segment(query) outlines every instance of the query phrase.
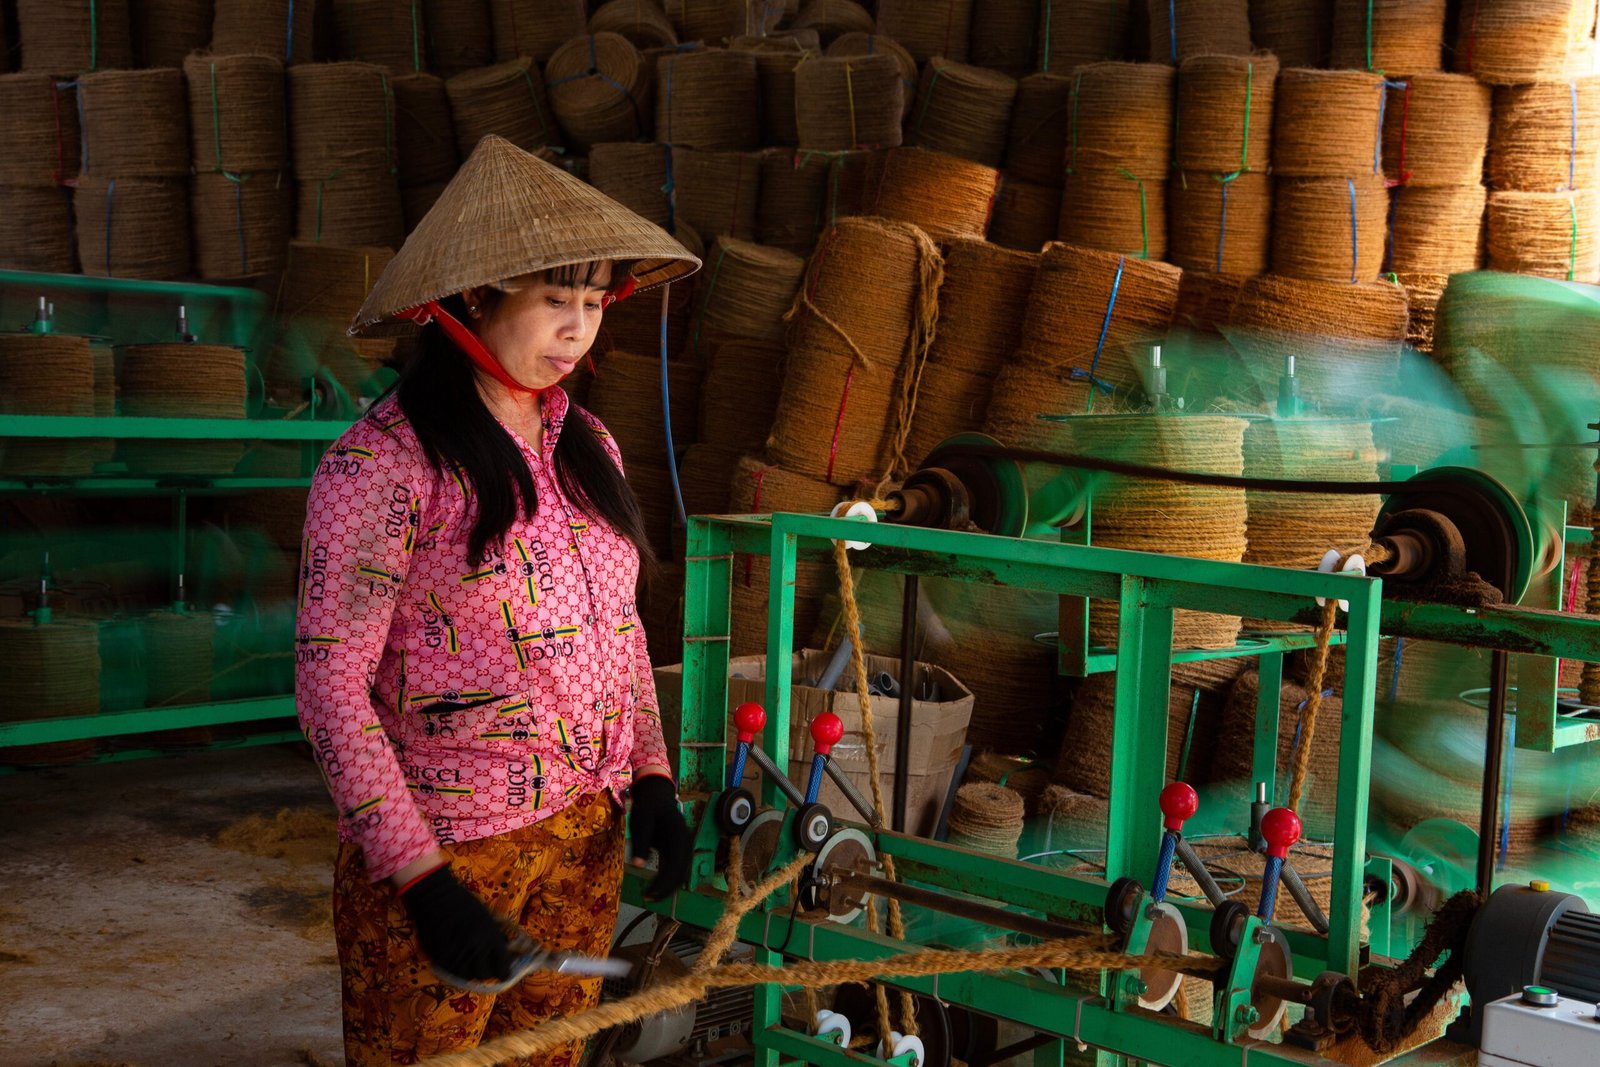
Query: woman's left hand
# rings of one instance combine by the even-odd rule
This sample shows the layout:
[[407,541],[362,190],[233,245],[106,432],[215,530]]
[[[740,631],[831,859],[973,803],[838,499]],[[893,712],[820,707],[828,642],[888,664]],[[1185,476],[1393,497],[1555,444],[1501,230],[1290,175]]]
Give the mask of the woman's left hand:
[[635,780],[631,789],[630,840],[635,866],[644,866],[652,850],[658,854],[657,874],[646,890],[648,899],[658,899],[669,895],[687,883],[692,847],[692,837],[679,807],[673,780],[666,775],[652,774]]

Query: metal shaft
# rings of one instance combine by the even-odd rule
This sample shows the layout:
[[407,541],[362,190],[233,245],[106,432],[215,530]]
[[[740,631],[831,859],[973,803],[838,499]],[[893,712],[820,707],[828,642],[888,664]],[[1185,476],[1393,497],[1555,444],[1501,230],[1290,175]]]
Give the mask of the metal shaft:
[[803,806],[805,802],[804,797],[783,772],[779,771],[771,759],[759,745],[752,742],[750,746],[749,755],[769,778],[775,782],[796,808]]
[[908,801],[909,771],[915,684],[915,643],[920,581],[918,575],[908,574],[904,576],[904,589],[902,611],[902,636],[900,656],[900,692],[896,736],[895,771],[892,806],[892,828],[898,832],[905,832]]
[[1495,649],[1491,656],[1489,716],[1486,729],[1484,766],[1480,815],[1477,873],[1477,891],[1486,898],[1491,891],[1498,842],[1497,821],[1507,704],[1509,653],[1502,649]]
[[975,901],[953,897],[931,890],[855,872],[845,873],[836,874],[836,886],[852,893],[875,894],[894,898],[906,903],[992,926],[1051,940],[1066,938],[1096,936],[1081,929]]
[[875,829],[881,828],[881,818],[871,803],[850,780],[845,772],[841,770],[836,762],[830,759],[825,764],[826,771],[861,816]]
[[1310,893],[1291,863],[1285,862],[1282,867],[1281,877],[1296,904],[1318,933],[1326,935],[1329,929],[1328,919]]
[[1202,860],[1187,841],[1179,837],[1176,843],[1177,854],[1190,874],[1194,877],[1208,901],[1215,907],[1219,907],[1226,901],[1226,897]]

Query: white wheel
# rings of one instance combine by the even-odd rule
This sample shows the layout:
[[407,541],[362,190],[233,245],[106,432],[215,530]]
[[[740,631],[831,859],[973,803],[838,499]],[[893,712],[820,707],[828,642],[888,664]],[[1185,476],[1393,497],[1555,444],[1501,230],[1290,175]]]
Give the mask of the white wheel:
[[909,1052],[914,1055],[911,1067],[921,1067],[926,1058],[923,1044],[918,1036],[900,1036],[891,1034],[898,1038],[893,1045],[893,1052],[891,1058],[898,1058]]
[[895,1047],[899,1042],[903,1040],[903,1035],[896,1031],[891,1030],[887,1044],[881,1039],[877,1047],[877,1055],[879,1059],[888,1059],[893,1054],[887,1050]]
[[840,1035],[835,1039],[841,1048],[849,1048],[853,1033],[849,1019],[845,1015],[824,1009],[817,1013],[814,1036],[825,1039],[830,1035]]

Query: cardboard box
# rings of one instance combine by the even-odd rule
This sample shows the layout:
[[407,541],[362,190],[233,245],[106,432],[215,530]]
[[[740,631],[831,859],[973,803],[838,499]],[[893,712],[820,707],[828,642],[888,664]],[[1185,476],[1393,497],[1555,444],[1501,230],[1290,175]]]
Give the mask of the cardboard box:
[[[963,746],[973,706],[973,695],[945,669],[919,662],[914,671],[919,692],[934,686],[938,700],[916,700],[912,706],[913,723],[908,768],[906,830],[924,836],[932,833]],[[787,774],[803,793],[809,776],[813,745],[809,731],[811,720],[829,710],[843,720],[844,734],[831,756],[865,798],[871,799],[870,772],[859,702],[848,666],[839,684],[849,691],[825,691],[802,684],[822,674],[830,654],[808,649],[793,656],[790,702],[790,761]],[[892,807],[900,698],[876,696],[871,703],[885,807]],[[766,657],[754,656],[731,659],[729,687],[730,726],[727,739],[732,753],[731,708],[747,701],[765,702]],[[669,749],[675,761],[681,715],[682,666],[656,668],[654,673]],[[859,822],[860,816],[830,777],[825,777],[819,799],[840,819]],[[898,658],[865,656],[869,676],[900,673]],[[759,786],[759,772],[753,761],[747,765],[746,787]],[[892,825],[892,817],[885,812],[885,825]]]

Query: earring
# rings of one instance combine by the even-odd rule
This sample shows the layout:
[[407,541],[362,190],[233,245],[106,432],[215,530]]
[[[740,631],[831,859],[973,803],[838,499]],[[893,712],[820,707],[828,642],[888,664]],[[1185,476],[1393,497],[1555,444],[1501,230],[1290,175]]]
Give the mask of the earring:
[[469,317],[477,318],[480,314],[479,307],[476,305],[469,305],[468,310]]

